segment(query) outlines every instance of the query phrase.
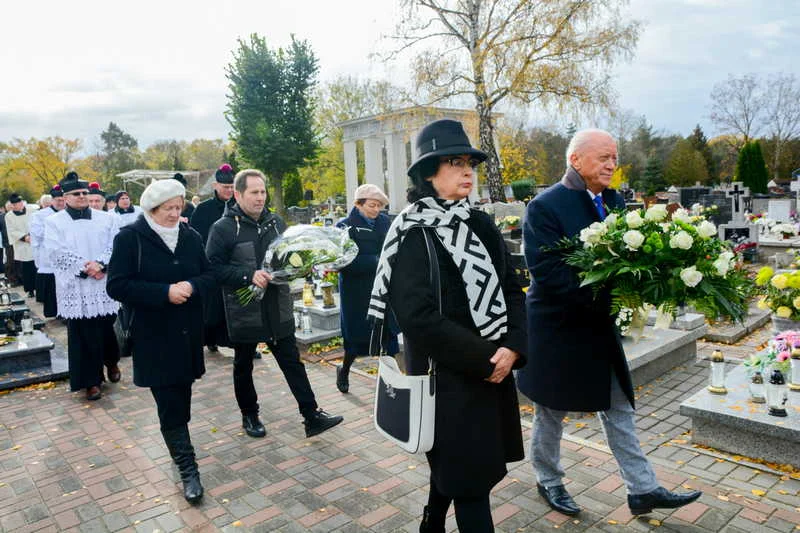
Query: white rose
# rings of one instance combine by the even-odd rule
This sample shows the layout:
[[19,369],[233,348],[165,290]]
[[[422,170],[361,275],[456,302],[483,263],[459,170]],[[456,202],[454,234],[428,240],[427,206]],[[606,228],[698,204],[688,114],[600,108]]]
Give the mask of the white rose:
[[644,235],[640,232],[636,230],[629,230],[622,235],[623,242],[627,245],[628,249],[636,251],[643,243],[645,239]]
[[680,277],[686,286],[690,287],[694,287],[698,285],[703,278],[703,275],[697,270],[695,266],[693,266],[681,270]]
[[698,214],[702,212],[703,211],[703,207],[700,203],[695,203],[691,206],[690,210],[692,214]]
[[648,208],[645,214],[645,220],[659,222],[667,218],[667,210],[665,204],[655,204]]
[[632,211],[627,213],[625,217],[626,224],[633,229],[637,228],[643,225],[644,221],[640,215],[638,211]]
[[716,260],[713,263],[714,268],[716,269],[719,276],[724,277],[730,269],[730,261],[729,261],[721,257]]
[[717,228],[712,222],[705,220],[698,225],[697,228],[698,235],[703,238],[709,238],[713,236],[717,235]]
[[686,250],[690,249],[693,243],[693,238],[685,231],[681,231],[670,238],[669,244],[671,248],[678,248]]
[[605,219],[604,221],[605,225],[609,228],[614,228],[616,225],[618,220],[618,216],[614,213],[610,213]]
[[672,215],[672,221],[681,221],[689,223],[691,219],[690,213],[685,209],[679,207]]
[[606,224],[603,222],[593,222],[589,227],[589,229],[594,231],[600,234],[600,235],[604,235],[608,232],[608,228]]
[[591,248],[600,241],[601,235],[599,232],[590,228],[585,228],[580,232],[579,237],[580,241],[584,243],[584,248]]
[[725,251],[720,254],[719,258],[724,260],[728,262],[731,262],[734,258],[735,254],[733,252],[729,251]]

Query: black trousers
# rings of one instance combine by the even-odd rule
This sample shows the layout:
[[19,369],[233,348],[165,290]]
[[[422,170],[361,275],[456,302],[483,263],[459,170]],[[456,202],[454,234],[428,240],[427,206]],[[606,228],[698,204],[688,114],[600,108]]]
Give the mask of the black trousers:
[[26,293],[35,291],[36,285],[36,268],[35,263],[32,259],[31,261],[15,261],[17,264],[17,272],[21,274],[23,287]]
[[[306,372],[305,367],[300,358],[294,335],[291,335],[282,339],[267,343],[281,370],[292,393],[298,404],[300,413],[305,417],[316,411],[318,406]],[[253,357],[257,344],[242,344],[235,343],[234,348],[234,357],[233,378],[236,399],[242,414],[251,414],[259,412],[258,400],[253,380]]]
[[103,372],[103,366],[111,367],[117,364],[120,358],[118,345],[113,328],[113,324],[116,318],[116,314],[90,318],[69,319],[67,323],[68,339],[68,355],[70,386],[73,391],[100,385],[104,381]]
[[5,275],[9,282],[13,284],[18,283],[19,279],[17,271],[17,266],[14,260],[13,246],[9,246],[4,248],[5,254]]
[[55,280],[54,274],[50,273],[37,273],[36,278],[36,301],[43,303],[43,313],[46,318],[51,318],[57,316],[57,306]]
[[432,477],[430,483],[430,490],[428,504],[429,518],[431,526],[443,528],[449,507],[452,501],[455,507],[455,515],[459,533],[493,533],[494,529],[491,514],[489,494],[476,498],[452,498],[439,492]]
[[191,392],[192,382],[189,383],[158,387],[151,387],[151,392],[154,398],[157,408],[161,431],[179,428],[187,425],[190,420],[190,414]]

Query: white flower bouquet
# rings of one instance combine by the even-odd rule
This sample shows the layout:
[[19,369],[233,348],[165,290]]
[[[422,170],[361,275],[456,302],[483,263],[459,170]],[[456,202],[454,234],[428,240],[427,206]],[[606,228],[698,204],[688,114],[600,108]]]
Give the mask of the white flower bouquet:
[[730,318],[739,321],[745,316],[749,282],[746,272],[737,267],[735,256],[728,244],[718,239],[716,226],[702,217],[680,208],[669,217],[665,204],[655,204],[645,211],[639,210],[609,214],[603,222],[595,222],[580,232],[576,239],[562,242],[560,248],[565,251],[565,262],[577,270],[583,286],[592,286],[596,292],[605,287],[610,289],[612,298],[612,313],[618,313],[625,308],[641,312],[649,305],[657,307],[662,314],[674,315],[678,306],[690,304],[711,318]]
[[[309,277],[315,268],[327,271],[336,271],[350,264],[358,254],[358,245],[350,238],[348,230],[329,226],[325,227],[301,224],[289,227],[282,236],[272,242],[266,252],[262,268],[272,275],[270,283],[285,284],[295,279]],[[252,284],[238,290],[237,295],[241,304],[246,305],[255,300],[261,300],[265,290]]]

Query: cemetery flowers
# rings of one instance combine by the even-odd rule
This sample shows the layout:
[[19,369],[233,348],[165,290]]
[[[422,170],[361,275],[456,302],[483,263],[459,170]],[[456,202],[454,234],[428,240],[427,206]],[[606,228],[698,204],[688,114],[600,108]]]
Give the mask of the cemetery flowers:
[[776,274],[771,267],[762,267],[754,280],[761,298],[758,303],[758,307],[765,310],[769,309],[779,317],[794,320],[800,320],[800,271]]
[[[300,224],[288,228],[281,237],[273,241],[266,251],[263,268],[273,276],[270,283],[284,284],[294,279],[308,277],[316,267],[328,271],[337,271],[352,262],[358,253],[358,245],[350,238],[347,229]],[[237,290],[240,305],[246,305],[263,297],[265,290],[252,284]]]
[[504,217],[497,222],[497,225],[500,230],[508,230],[515,229],[519,228],[521,220],[519,216],[508,215]]
[[658,307],[660,312],[674,315],[678,306],[690,304],[711,318],[723,317],[739,320],[745,315],[749,281],[745,272],[736,266],[735,255],[718,237],[716,225],[682,208],[669,217],[664,205],[654,205],[645,211],[639,210],[616,214],[612,213],[602,222],[596,222],[583,230],[576,240],[562,242],[560,247],[565,253],[565,263],[577,269],[582,286],[592,286],[596,292],[603,288],[610,288],[612,299],[612,312],[617,313],[624,308],[641,310],[647,305]]

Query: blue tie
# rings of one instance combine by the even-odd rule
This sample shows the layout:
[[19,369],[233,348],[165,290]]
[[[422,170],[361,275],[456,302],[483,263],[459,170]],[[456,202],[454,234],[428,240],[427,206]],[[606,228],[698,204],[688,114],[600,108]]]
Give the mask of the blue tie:
[[603,206],[603,201],[601,196],[600,195],[596,195],[593,199],[596,209],[600,217],[601,221],[605,219],[606,213],[605,215],[605,210]]

